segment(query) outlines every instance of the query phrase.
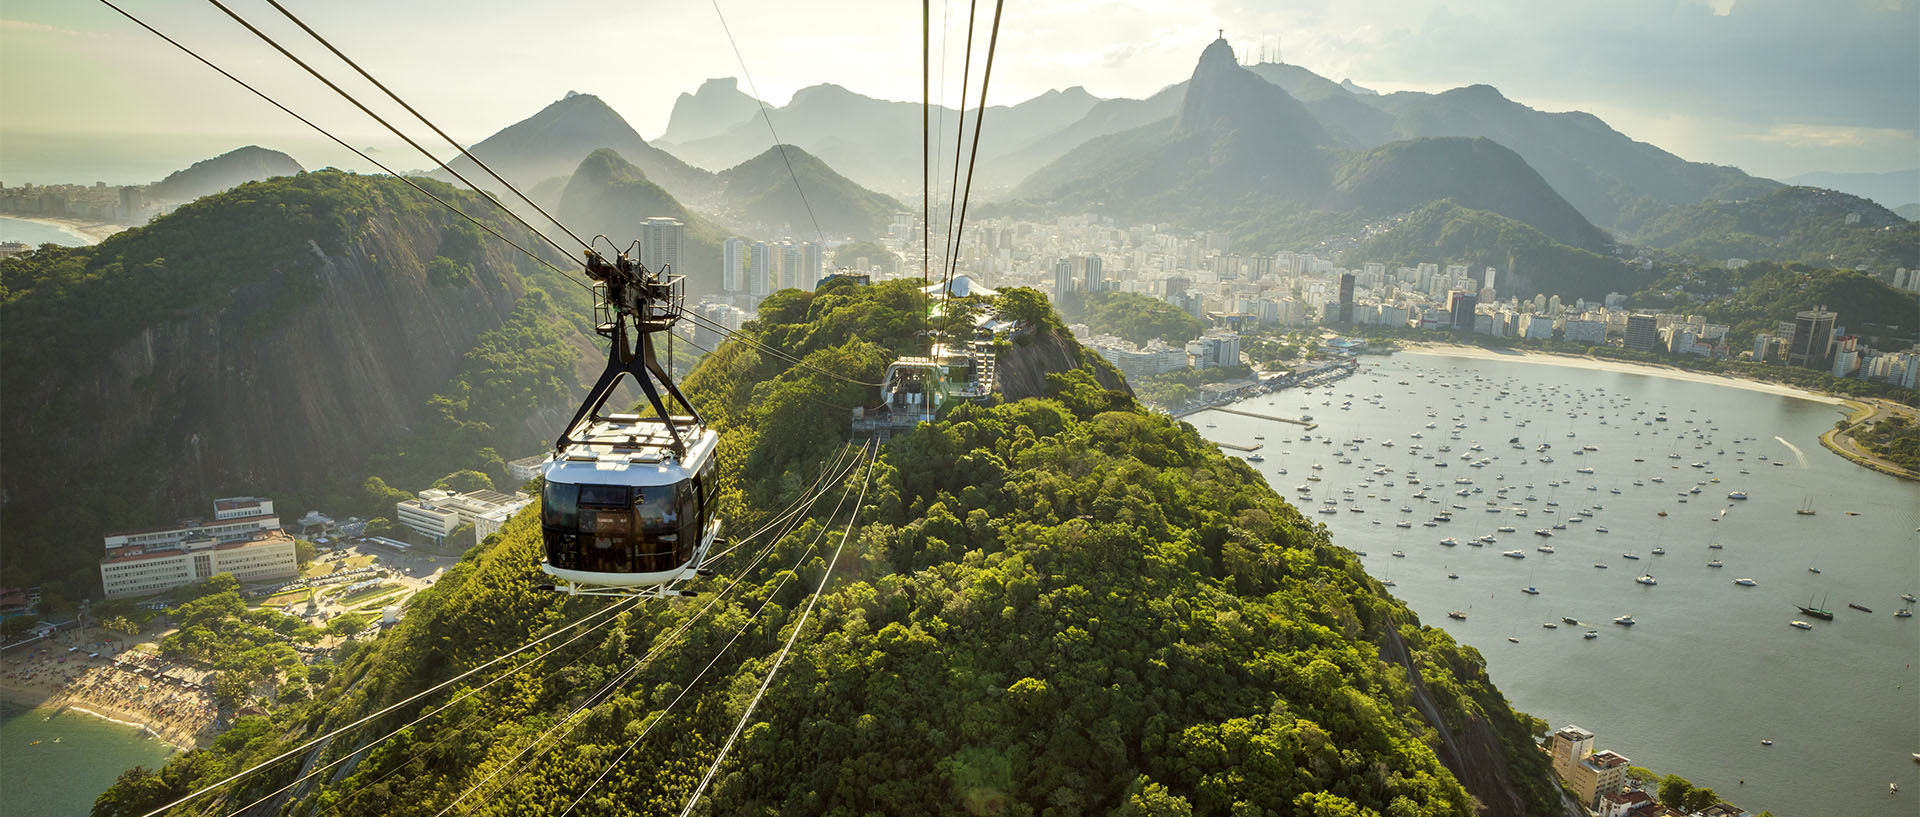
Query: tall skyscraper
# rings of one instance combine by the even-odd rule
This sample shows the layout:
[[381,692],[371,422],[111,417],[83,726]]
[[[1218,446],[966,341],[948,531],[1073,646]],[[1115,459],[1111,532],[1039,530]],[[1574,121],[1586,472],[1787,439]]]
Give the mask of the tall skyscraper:
[[785,240],[778,245],[779,289],[810,289],[817,278],[811,281],[805,280],[802,249],[790,240]]
[[1096,255],[1088,255],[1082,259],[1078,259],[1077,263],[1083,266],[1083,273],[1084,289],[1089,292],[1099,291],[1104,288],[1104,277],[1101,258]]
[[1073,263],[1071,258],[1059,258],[1054,265],[1054,295],[1056,303],[1075,290]]
[[803,273],[803,287],[810,290],[816,288],[819,282],[824,276],[824,251],[822,245],[813,241],[807,241],[801,243],[801,262]]
[[1337,322],[1342,325],[1352,324],[1355,282],[1356,277],[1350,272],[1340,274],[1339,281],[1338,306],[1336,317]]
[[1624,341],[1626,348],[1643,351],[1652,351],[1658,338],[1657,317],[1649,314],[1632,314],[1628,318]]
[[645,220],[640,226],[640,263],[649,270],[657,272],[669,267],[676,271],[680,270],[684,247],[684,225],[679,220],[667,217],[653,217]]
[[723,243],[722,290],[729,294],[742,294],[746,288],[743,266],[746,260],[747,242],[740,237],[729,237]]
[[1822,306],[1816,309],[1797,312],[1787,357],[1788,365],[1823,370],[1830,368],[1832,361],[1831,353],[1833,330],[1838,315]]
[[762,299],[771,293],[773,285],[773,247],[766,242],[756,241],[751,244],[747,280],[749,294],[756,299]]
[[1475,310],[1478,300],[1477,294],[1463,291],[1455,291],[1450,293],[1448,308],[1452,318],[1452,324],[1455,331],[1461,333],[1470,333],[1474,331],[1475,325]]

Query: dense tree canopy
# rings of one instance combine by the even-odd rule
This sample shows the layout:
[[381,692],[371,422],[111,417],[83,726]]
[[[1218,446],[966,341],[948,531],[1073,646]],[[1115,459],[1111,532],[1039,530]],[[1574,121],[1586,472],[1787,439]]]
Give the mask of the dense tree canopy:
[[[832,581],[696,814],[1179,814],[1474,815],[1476,804],[1436,752],[1442,735],[1491,734],[1521,812],[1557,814],[1558,797],[1534,742],[1546,725],[1512,711],[1486,678],[1480,655],[1419,622],[1242,462],[1222,456],[1187,424],[1144,412],[1128,394],[1103,388],[1085,368],[1048,372],[1046,396],[1009,403],[961,406],[883,448]],[[290,814],[434,814],[448,807],[483,814],[609,814],[674,812],[684,803],[757,688],[827,565],[826,551],[855,509],[828,510],[866,476],[856,469],[812,512],[724,560],[700,598],[638,604],[573,644],[393,736],[283,805]],[[872,399],[871,383],[892,356],[915,346],[923,301],[907,282],[776,295],[747,334],[800,360],[799,364],[732,342],[704,361],[685,386],[722,435],[723,515],[740,538],[792,501],[845,444],[845,407]],[[388,634],[343,662],[312,702],[276,713],[273,734],[178,758],[157,774],[130,775],[104,796],[97,813],[123,813],[222,775],[457,673],[607,603],[540,591],[538,521],[530,510],[466,555]],[[397,714],[392,724],[357,731],[321,750],[318,762],[335,760],[413,718]],[[239,786],[229,802],[246,802],[293,780],[292,762]],[[1429,725],[1415,709],[1423,694],[1443,717]]]

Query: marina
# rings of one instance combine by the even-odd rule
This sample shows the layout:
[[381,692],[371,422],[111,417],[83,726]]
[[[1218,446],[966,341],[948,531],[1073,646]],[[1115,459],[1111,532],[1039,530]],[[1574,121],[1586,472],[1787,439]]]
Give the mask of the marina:
[[[1681,774],[1751,809],[1800,814],[1907,815],[1916,811],[1910,792],[1888,797],[1887,781],[1914,781],[1915,724],[1920,723],[1920,635],[1899,596],[1920,583],[1920,485],[1863,469],[1818,447],[1816,438],[1842,414],[1833,404],[1732,385],[1522,360],[1401,353],[1368,359],[1354,376],[1319,388],[1284,390],[1190,418],[1211,440],[1241,443],[1281,428],[1256,416],[1304,404],[1349,403],[1312,434],[1274,437],[1256,468],[1280,491],[1290,484],[1272,473],[1275,461],[1326,463],[1321,478],[1287,493],[1302,510],[1321,509],[1336,545],[1398,558],[1361,557],[1376,578],[1395,564],[1393,591],[1422,617],[1484,652],[1492,678],[1517,708],[1555,724],[1577,723],[1606,732],[1637,765]],[[1514,516],[1540,548],[1479,547],[1516,529]],[[1857,606],[1840,620],[1813,628],[1827,609],[1822,597]],[[1761,732],[1780,744],[1760,752]],[[1816,696],[1798,680],[1819,677]],[[1521,642],[1518,627],[1541,632]],[[1816,505],[1834,514],[1804,514]]]

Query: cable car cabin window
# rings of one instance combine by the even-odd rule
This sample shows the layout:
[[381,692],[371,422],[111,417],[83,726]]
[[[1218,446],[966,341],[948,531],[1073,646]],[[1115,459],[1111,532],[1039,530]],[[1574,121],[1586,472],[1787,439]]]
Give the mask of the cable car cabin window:
[[671,571],[688,562],[699,539],[701,511],[698,495],[690,480],[663,486],[571,485],[550,482],[543,498],[543,523],[549,563],[558,568],[604,573],[647,573]]

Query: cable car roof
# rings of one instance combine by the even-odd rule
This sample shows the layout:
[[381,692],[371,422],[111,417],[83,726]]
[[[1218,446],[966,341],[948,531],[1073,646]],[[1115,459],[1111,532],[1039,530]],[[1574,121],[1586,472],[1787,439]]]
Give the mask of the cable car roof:
[[575,443],[568,446],[550,461],[545,472],[548,479],[562,482],[628,485],[655,485],[672,483],[688,478],[710,457],[717,445],[718,433],[699,425],[690,417],[675,417],[674,422],[688,446],[684,459],[673,453],[673,436],[666,424],[656,417],[643,418],[633,414],[614,414],[589,423],[574,437]]

